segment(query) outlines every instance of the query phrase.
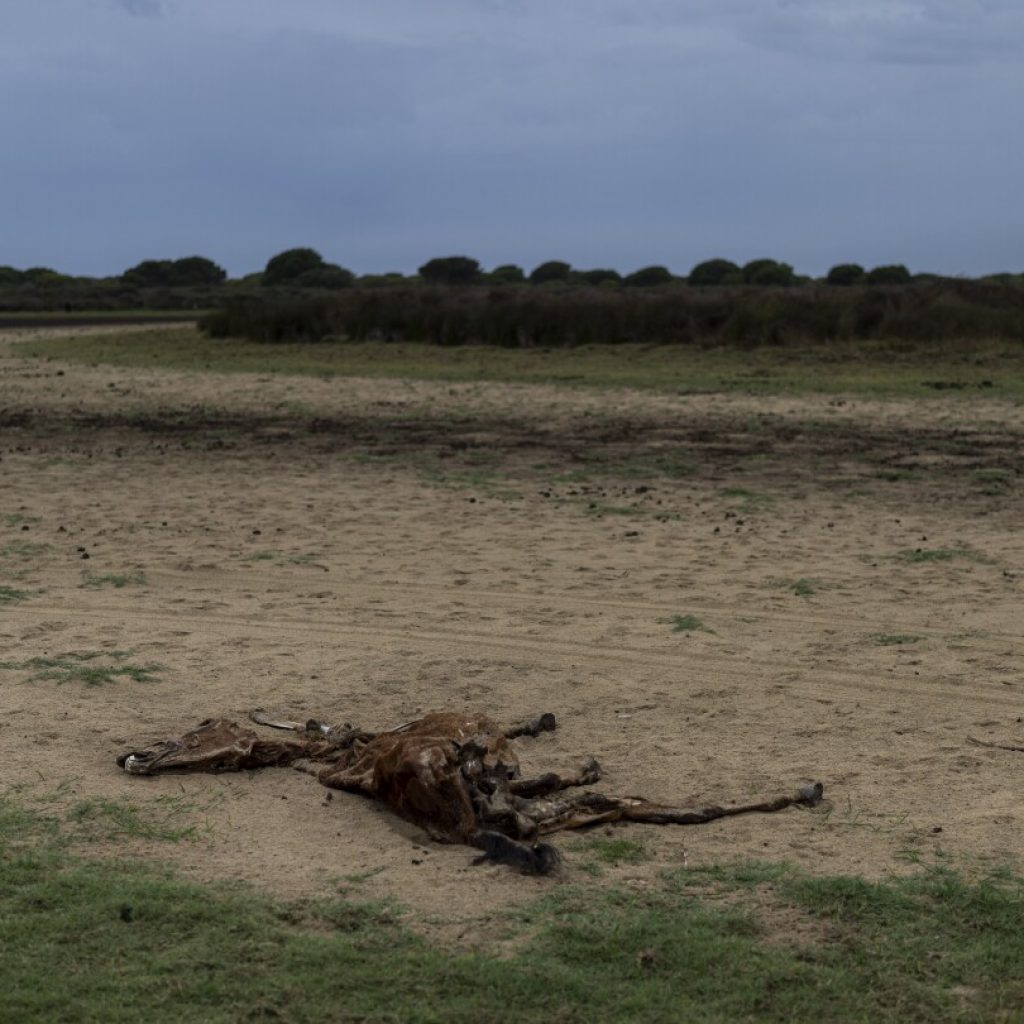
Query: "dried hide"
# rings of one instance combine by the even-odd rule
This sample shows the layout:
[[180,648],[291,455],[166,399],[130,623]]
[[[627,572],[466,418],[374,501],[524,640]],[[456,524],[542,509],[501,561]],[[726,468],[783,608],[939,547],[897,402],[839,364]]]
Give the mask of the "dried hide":
[[742,813],[777,811],[793,805],[813,806],[822,799],[822,784],[805,785],[794,793],[754,804],[690,809],[659,805],[636,797],[612,797],[592,792],[566,794],[566,789],[592,784],[602,776],[599,764],[591,757],[576,774],[566,777],[551,773],[532,779],[521,778],[519,760],[509,740],[556,729],[555,716],[547,714],[504,730],[488,716],[435,712],[397,728],[376,734],[346,726],[330,727],[314,719],[306,723],[276,721],[257,711],[250,716],[256,723],[294,732],[297,738],[270,739],[224,718],[208,719],[180,739],[163,741],[118,757],[118,764],[131,774],[148,775],[177,771],[230,771],[289,765],[314,775],[327,787],[359,792],[384,802],[401,816],[423,828],[437,841],[469,844],[483,851],[477,862],[488,860],[510,863],[529,873],[548,873],[558,864],[558,855],[552,846],[536,841],[539,835],[606,822],[625,820],[664,824],[697,824]]

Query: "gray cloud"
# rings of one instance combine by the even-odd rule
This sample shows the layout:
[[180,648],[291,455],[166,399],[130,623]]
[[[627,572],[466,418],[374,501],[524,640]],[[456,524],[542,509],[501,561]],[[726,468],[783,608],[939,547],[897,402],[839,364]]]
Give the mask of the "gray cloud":
[[111,0],[113,6],[126,12],[133,16],[148,18],[160,18],[166,11],[166,0]]
[[1024,4],[994,0],[559,0],[374,0],[177,0],[157,32],[146,16],[151,1],[10,0],[0,40],[0,89],[20,102],[0,105],[2,195],[19,197],[6,211],[0,263],[47,263],[104,274],[151,256],[204,252],[243,273],[290,244],[310,244],[358,270],[412,269],[429,256],[464,250],[490,264],[511,259],[530,265],[553,256],[625,269],[657,260],[683,271],[704,256],[778,256],[814,273],[846,258],[958,272],[1021,267],[1024,220],[1016,179],[1024,154],[1019,122],[1021,77],[1013,57],[1024,44]]

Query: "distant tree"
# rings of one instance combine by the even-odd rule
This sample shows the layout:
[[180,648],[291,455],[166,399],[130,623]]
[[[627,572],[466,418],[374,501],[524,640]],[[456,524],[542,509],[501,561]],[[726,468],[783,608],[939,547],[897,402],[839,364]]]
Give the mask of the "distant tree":
[[173,283],[173,263],[169,260],[154,260],[150,259],[141,262],[135,266],[124,271],[121,277],[125,283],[141,287],[148,287],[167,286]]
[[481,276],[481,268],[477,260],[464,256],[445,257],[433,258],[419,268],[419,274],[427,283],[452,286],[469,285],[478,282]]
[[577,271],[575,275],[578,279],[588,284],[595,285],[602,285],[611,282],[622,282],[622,276],[617,270],[604,268],[598,268],[589,270]]
[[6,266],[0,266],[0,287],[7,287],[19,285],[24,281],[24,277],[23,272],[13,267],[4,265]]
[[73,282],[74,278],[68,275],[63,274],[49,267],[33,267],[25,270],[22,275],[23,282],[38,288],[52,288]]
[[831,285],[842,286],[851,286],[863,282],[865,275],[865,269],[857,263],[846,263],[833,266],[826,275],[826,282]]
[[49,279],[55,276],[62,276],[55,270],[48,267],[38,266],[26,269],[22,273],[22,279],[30,283],[34,283],[43,279]]
[[494,268],[488,276],[491,281],[495,283],[506,284],[513,284],[525,282],[525,274],[523,270],[520,266],[512,264],[505,264]]
[[538,265],[529,275],[530,283],[539,284],[557,281],[568,281],[573,270],[568,262],[553,260]]
[[300,287],[334,290],[338,290],[351,287],[355,279],[355,275],[349,270],[334,264],[324,263],[312,268],[292,279],[292,283]]
[[324,265],[324,260],[316,250],[309,248],[295,248],[281,252],[269,260],[264,271],[262,285],[269,286],[290,283],[303,274]]
[[663,266],[654,265],[642,268],[625,276],[623,283],[628,286],[639,287],[648,287],[669,284],[673,279],[671,272]]
[[911,279],[911,274],[905,265],[882,265],[868,271],[866,277],[867,283],[875,285],[896,285],[909,283]]
[[121,274],[122,282],[139,287],[167,287],[216,285],[222,283],[227,276],[226,271],[211,260],[197,255],[176,260],[145,260]]
[[222,283],[227,277],[227,271],[210,259],[198,255],[194,255],[173,261],[173,272],[176,284],[184,286],[189,285],[200,286],[204,285],[213,286]]
[[731,261],[719,258],[715,258],[698,264],[691,270],[688,279],[689,284],[698,286],[742,283],[743,279],[739,266]]
[[769,259],[756,259],[744,265],[741,272],[743,277],[744,283],[759,286],[788,286],[797,282],[792,265]]

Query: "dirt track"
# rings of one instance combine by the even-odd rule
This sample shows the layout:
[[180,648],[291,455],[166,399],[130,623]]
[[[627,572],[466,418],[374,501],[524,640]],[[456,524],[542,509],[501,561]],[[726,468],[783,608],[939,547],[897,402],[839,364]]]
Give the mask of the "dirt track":
[[[183,821],[206,825],[196,842],[128,844],[133,852],[168,859],[201,877],[245,877],[284,894],[316,894],[347,876],[370,874],[357,889],[458,921],[557,883],[469,865],[471,850],[438,846],[376,806],[344,793],[325,803],[323,790],[300,773],[138,780],[120,774],[113,759],[126,746],[181,732],[210,714],[244,715],[251,707],[382,728],[430,709],[482,709],[505,721],[551,709],[562,729],[522,747],[527,768],[569,767],[593,752],[606,768],[601,789],[681,803],[743,800],[821,778],[829,806],[685,829],[630,826],[653,858],[606,875],[640,887],[665,867],[747,857],[788,859],[820,871],[880,874],[945,852],[967,864],[1022,864],[1021,754],[970,747],[965,735],[1024,745],[1021,615],[1024,545],[1019,527],[1024,408],[943,396],[913,403],[569,391],[540,386],[464,385],[160,373],[0,358],[0,584],[31,595],[0,607],[0,663],[73,652],[132,650],[131,661],[165,666],[156,681],[90,687],[31,680],[32,668],[0,669],[0,749],[5,781],[43,794],[72,779],[64,799],[183,797]],[[569,878],[584,879],[578,837],[560,836]],[[145,583],[87,586],[89,578],[136,573]],[[671,617],[691,614],[707,628],[675,633]]]

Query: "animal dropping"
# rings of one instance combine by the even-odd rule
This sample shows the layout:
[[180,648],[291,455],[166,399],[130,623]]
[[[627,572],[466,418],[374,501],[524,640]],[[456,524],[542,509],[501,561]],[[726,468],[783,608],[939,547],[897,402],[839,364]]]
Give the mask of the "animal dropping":
[[482,852],[473,863],[502,862],[530,874],[548,874],[558,866],[559,854],[540,838],[553,832],[618,821],[689,825],[747,813],[778,811],[794,805],[813,806],[821,801],[824,789],[820,781],[766,801],[739,805],[683,808],[653,803],[642,798],[609,796],[594,791],[566,792],[598,782],[602,774],[599,763],[591,757],[571,776],[548,773],[535,778],[523,778],[512,740],[557,729],[556,717],[549,713],[504,729],[486,715],[435,712],[391,730],[375,733],[345,725],[331,726],[314,719],[303,723],[276,720],[257,710],[249,716],[256,724],[294,733],[294,738],[265,738],[252,729],[223,718],[208,719],[184,736],[120,755],[117,763],[131,775],[150,775],[179,771],[234,771],[286,765],[313,775],[325,787],[362,793],[383,802],[396,813],[424,829],[437,842],[469,844]]

